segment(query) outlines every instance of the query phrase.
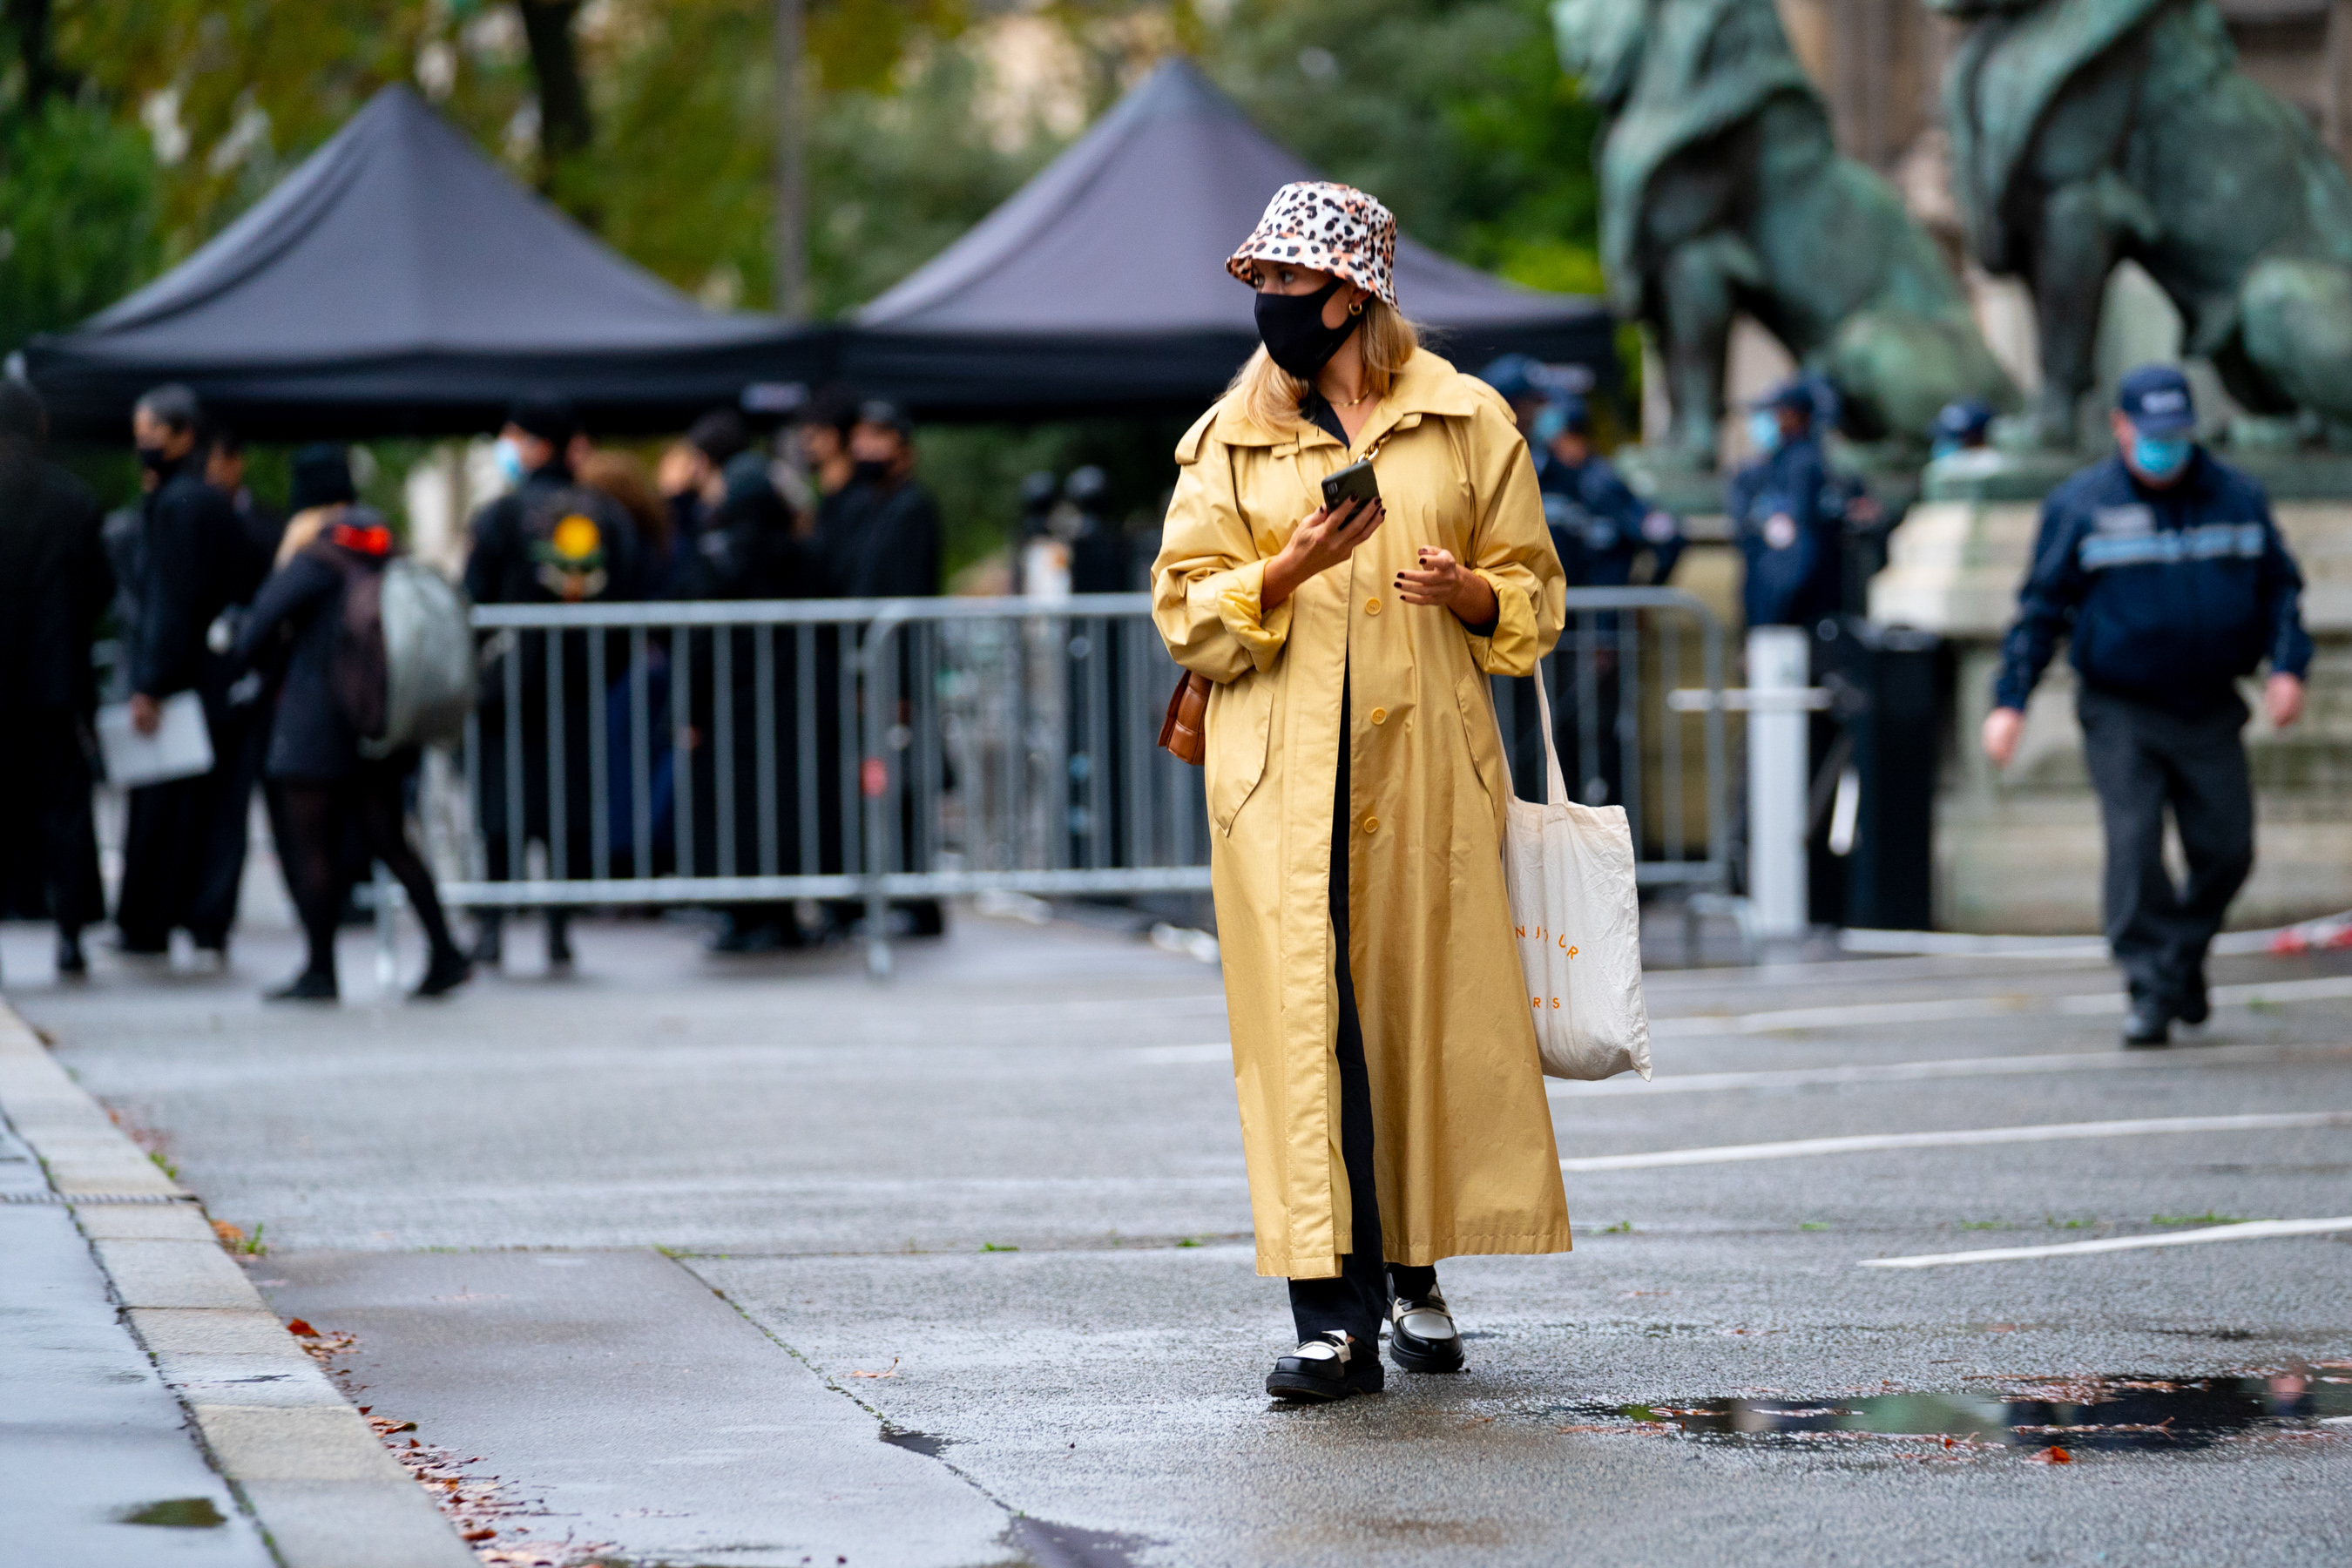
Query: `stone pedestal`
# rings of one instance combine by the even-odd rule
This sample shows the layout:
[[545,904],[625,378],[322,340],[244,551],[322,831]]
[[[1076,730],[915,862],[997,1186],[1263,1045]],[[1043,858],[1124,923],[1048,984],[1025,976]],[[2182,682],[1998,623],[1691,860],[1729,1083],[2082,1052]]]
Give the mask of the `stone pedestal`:
[[[1954,647],[1957,680],[1937,813],[1937,925],[1962,931],[2085,932],[2098,930],[2102,846],[2096,804],[2086,781],[2074,708],[2074,679],[2063,649],[2032,700],[2021,752],[2005,773],[1994,771],[1975,742],[1989,706],[2000,640],[2010,621],[2039,525],[2039,498],[2079,461],[1989,457],[1974,464],[1930,466],[1924,499],[1891,538],[1889,565],[1871,583],[1871,617],[1937,632]],[[2259,796],[2256,872],[2231,914],[2233,926],[2267,925],[2352,907],[2352,460],[2301,456],[2232,459],[2271,486],[2274,513],[2307,580],[2303,610],[2318,647],[2304,721],[2282,734],[2261,718],[2254,681],[2246,687],[2256,713],[2246,735]]]

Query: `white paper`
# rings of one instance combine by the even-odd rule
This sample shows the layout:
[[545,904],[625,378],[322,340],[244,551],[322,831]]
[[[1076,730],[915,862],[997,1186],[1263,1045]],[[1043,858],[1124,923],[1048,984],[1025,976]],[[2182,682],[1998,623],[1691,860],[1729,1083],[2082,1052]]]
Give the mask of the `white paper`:
[[152,735],[141,735],[131,725],[129,703],[102,706],[96,716],[96,727],[109,782],[120,787],[131,788],[205,774],[214,767],[215,756],[201,700],[194,691],[182,691],[163,700],[160,724]]

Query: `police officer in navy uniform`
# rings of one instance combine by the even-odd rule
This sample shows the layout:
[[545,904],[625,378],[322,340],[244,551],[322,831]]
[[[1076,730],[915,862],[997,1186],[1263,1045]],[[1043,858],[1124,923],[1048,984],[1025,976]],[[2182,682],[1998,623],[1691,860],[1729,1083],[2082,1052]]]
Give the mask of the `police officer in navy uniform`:
[[1644,560],[1649,567],[1641,579],[1645,585],[1664,585],[1686,543],[1679,521],[1670,512],[1647,505],[1632,491],[1610,462],[1592,449],[1590,411],[1583,396],[1563,392],[1549,399],[1532,421],[1531,446],[1547,521],[1571,587],[1620,587],[1633,584]]
[[[2150,364],[2124,377],[2111,421],[2118,452],[2070,479],[2049,496],[2016,620],[2009,631],[1982,746],[1996,765],[2006,766],[2017,751],[2028,696],[2063,635],[2071,643],[2088,769],[2101,803],[2106,857],[2103,893],[2105,935],[2130,990],[2126,1047],[2164,1047],[2171,1022],[2202,1023],[2210,1012],[2203,961],[2229,903],[2252,868],[2252,802],[2241,731],[2249,714],[2236,683],[2268,660],[2264,705],[2273,725],[2284,728],[2299,718],[2313,647],[2300,619],[2301,576],[2278,531],[2261,486],[2198,447],[2190,387],[2177,368]],[[2188,883],[2176,888],[2163,862],[2164,816],[2168,805],[2186,855]]]
[[1728,487],[1727,513],[1745,563],[1743,595],[1747,626],[1810,625],[1841,611],[1846,531],[1876,524],[1880,510],[1855,481],[1829,468],[1819,428],[1827,423],[1827,389],[1802,376],[1783,384],[1749,410],[1750,444],[1761,454],[1737,471]]

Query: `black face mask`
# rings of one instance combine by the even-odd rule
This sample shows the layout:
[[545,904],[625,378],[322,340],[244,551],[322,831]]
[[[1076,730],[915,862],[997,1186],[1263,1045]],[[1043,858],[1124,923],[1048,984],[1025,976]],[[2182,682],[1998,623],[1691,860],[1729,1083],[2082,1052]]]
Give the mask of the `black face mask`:
[[856,479],[870,483],[878,482],[889,477],[893,465],[887,461],[873,459],[859,459],[853,464],[853,473]]
[[175,460],[161,447],[142,445],[135,447],[140,462],[147,468],[160,475],[168,471],[173,465]]
[[1255,296],[1255,321],[1269,356],[1279,368],[1300,380],[1311,383],[1358,326],[1360,316],[1350,312],[1336,329],[1323,325],[1322,307],[1342,285],[1343,279],[1335,277],[1327,286],[1310,294],[1292,295],[1261,291]]

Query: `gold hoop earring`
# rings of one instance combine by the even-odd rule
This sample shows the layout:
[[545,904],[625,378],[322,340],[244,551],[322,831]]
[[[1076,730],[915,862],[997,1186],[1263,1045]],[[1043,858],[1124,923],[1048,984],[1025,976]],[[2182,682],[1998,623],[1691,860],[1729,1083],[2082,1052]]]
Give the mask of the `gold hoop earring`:
[[1364,302],[1360,299],[1350,303],[1348,309],[1348,314],[1352,317],[1361,316],[1364,309]]

